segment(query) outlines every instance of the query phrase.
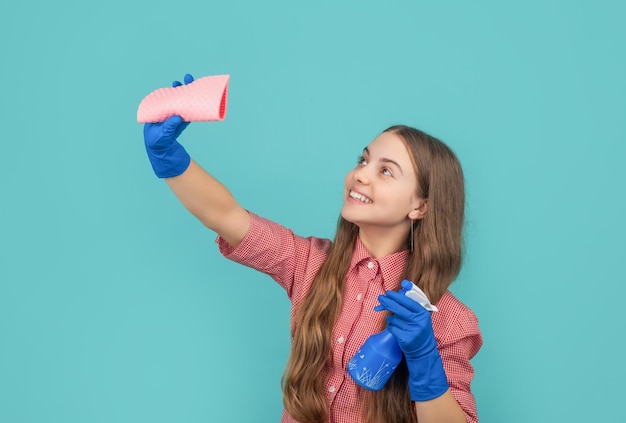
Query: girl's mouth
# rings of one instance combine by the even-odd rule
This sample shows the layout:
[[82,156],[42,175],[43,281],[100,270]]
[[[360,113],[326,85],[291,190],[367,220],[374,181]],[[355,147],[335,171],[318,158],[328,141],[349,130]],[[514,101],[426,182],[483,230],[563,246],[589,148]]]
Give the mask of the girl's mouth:
[[350,190],[349,193],[349,197],[356,200],[366,204],[372,203],[373,201],[368,197],[364,195],[354,191]]

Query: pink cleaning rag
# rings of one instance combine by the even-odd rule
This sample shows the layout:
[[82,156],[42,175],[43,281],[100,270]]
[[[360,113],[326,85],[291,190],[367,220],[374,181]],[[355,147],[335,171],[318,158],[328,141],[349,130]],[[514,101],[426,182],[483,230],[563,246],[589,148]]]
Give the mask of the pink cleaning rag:
[[180,115],[186,122],[199,121],[220,121],[225,118],[227,107],[227,95],[229,75],[204,76],[188,84],[176,87],[160,88],[147,95],[141,102],[137,111],[137,119],[138,123],[161,122],[174,115]]

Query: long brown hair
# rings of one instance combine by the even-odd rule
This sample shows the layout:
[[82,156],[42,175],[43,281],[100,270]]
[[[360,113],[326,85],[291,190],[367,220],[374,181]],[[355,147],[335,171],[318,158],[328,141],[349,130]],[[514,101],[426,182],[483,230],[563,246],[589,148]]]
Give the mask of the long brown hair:
[[[425,291],[431,301],[436,304],[460,271],[462,254],[462,231],[464,216],[464,181],[460,164],[452,150],[439,140],[417,129],[401,125],[384,130],[396,134],[404,141],[412,159],[418,182],[417,195],[427,200],[428,210],[423,218],[413,223],[413,250],[409,254],[403,277],[412,281]],[[324,381],[320,376],[331,355],[331,333],[342,303],[344,283],[358,234],[358,227],[340,217],[335,238],[330,248],[327,259],[316,276],[304,301],[297,311],[292,331],[291,354],[282,380],[284,405],[287,412],[300,423],[320,423],[328,420],[328,407],[324,390]],[[408,388],[408,372],[404,361],[396,370],[383,389],[376,392],[361,390],[361,400],[364,419],[371,423],[417,423]]]

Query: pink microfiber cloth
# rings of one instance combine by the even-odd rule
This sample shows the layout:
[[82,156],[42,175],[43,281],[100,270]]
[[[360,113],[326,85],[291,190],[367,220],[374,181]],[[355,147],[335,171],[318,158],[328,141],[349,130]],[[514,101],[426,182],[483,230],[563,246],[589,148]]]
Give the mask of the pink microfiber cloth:
[[175,87],[157,89],[145,97],[141,102],[137,111],[137,119],[138,123],[161,122],[174,115],[180,115],[186,122],[199,121],[220,121],[225,118],[227,107],[227,95],[229,75],[204,76],[188,84]]

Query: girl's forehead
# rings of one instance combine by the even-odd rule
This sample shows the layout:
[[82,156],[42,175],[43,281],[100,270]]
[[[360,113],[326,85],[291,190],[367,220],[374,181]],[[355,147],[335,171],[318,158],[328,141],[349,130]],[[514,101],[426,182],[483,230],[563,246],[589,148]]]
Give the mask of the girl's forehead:
[[409,152],[405,143],[400,136],[389,132],[381,134],[372,141],[364,150],[367,154],[396,159],[398,160],[403,159],[410,162]]

